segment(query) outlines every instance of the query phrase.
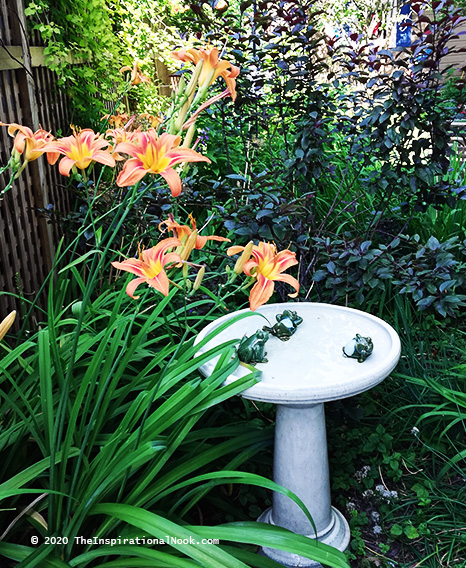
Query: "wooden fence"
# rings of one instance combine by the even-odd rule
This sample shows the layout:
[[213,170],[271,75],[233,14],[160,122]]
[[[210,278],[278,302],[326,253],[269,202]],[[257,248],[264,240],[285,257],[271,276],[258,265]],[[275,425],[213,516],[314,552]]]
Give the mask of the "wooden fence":
[[[34,298],[50,269],[56,246],[61,236],[58,227],[50,223],[43,211],[52,206],[54,211],[66,212],[70,210],[70,193],[65,189],[63,178],[58,172],[58,168],[50,166],[44,157],[29,164],[10,190],[0,200],[0,321],[11,309],[16,309],[21,315],[27,303],[8,294],[20,294],[26,301]],[[31,39],[26,33],[26,24],[22,0],[0,0],[0,121],[7,123],[18,123],[29,127],[34,131],[41,126],[45,129],[55,131],[61,128],[66,132],[69,124],[65,97],[57,87],[54,74],[45,67],[43,53],[38,38]],[[13,139],[8,135],[6,127],[0,127],[0,165],[8,162],[12,148]],[[0,189],[7,185],[10,176],[7,172],[0,177]]]
[[[52,222],[47,210],[59,215],[71,212],[73,195],[66,187],[67,179],[59,174],[57,166],[50,167],[44,156],[28,164],[11,189],[0,198],[0,322],[6,314],[15,308],[21,316],[27,308],[27,301],[34,298],[50,271],[55,254],[56,247],[62,235],[59,225]],[[64,132],[69,131],[69,116],[66,97],[58,88],[55,74],[46,67],[43,46],[39,33],[27,33],[26,18],[24,12],[24,0],[0,0],[0,121],[7,124],[16,123],[29,127],[34,131],[41,127],[53,133],[60,129]],[[8,135],[6,126],[0,126],[0,167],[8,163],[13,145],[13,139]],[[171,92],[169,71],[161,61],[154,61],[155,69],[160,83],[159,94],[168,96]],[[9,182],[9,171],[0,176],[0,192]],[[108,103],[108,108],[113,109],[114,103]]]

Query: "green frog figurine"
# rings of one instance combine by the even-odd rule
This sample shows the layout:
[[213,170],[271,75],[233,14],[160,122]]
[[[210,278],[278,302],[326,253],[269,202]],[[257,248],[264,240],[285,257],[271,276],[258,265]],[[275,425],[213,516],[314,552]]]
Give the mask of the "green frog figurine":
[[351,358],[356,358],[360,364],[363,362],[372,354],[373,348],[373,343],[371,337],[363,337],[359,334],[356,334],[355,338],[350,341],[342,348],[344,356]]
[[280,340],[285,341],[289,340],[292,335],[296,332],[298,326],[303,322],[303,318],[298,315],[296,311],[286,310],[281,314],[277,314],[276,317],[277,323],[272,327],[263,326],[263,330],[268,332],[280,339]]
[[269,338],[269,335],[267,331],[259,330],[249,337],[245,336],[242,339],[237,350],[238,356],[241,362],[248,364],[263,363],[267,363],[265,348],[265,344]]

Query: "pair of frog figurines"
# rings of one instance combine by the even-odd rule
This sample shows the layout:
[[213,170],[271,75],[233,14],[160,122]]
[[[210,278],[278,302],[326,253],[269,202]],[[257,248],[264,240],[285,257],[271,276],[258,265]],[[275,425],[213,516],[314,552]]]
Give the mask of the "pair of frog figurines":
[[249,337],[245,336],[242,339],[238,347],[238,356],[241,362],[249,364],[263,363],[267,363],[265,345],[269,338],[269,333],[283,341],[287,341],[295,333],[297,328],[303,321],[296,311],[286,310],[281,314],[277,314],[276,317],[277,322],[271,327],[265,326]]

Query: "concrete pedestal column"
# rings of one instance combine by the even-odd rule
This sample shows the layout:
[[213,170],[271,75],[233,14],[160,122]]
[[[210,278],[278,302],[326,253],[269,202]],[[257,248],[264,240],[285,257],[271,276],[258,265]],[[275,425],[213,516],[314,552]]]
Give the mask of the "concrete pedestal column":
[[[331,508],[325,420],[323,403],[308,407],[277,405],[274,457],[274,481],[297,494],[310,511],[317,529],[318,536],[327,533],[333,523]],[[278,493],[273,493],[273,523],[300,534],[314,534],[314,529],[301,509],[285,495]]]
[[[274,493],[273,500],[273,507],[261,515],[259,521],[281,526],[299,534],[318,539],[343,551],[349,545],[350,533],[348,524],[341,514],[331,506],[324,408],[323,403],[310,406],[296,405],[277,405],[274,457],[274,481],[292,491],[300,498],[309,510],[316,526],[317,534],[302,510],[284,494]],[[319,567],[319,563],[298,555],[264,547],[261,552],[266,556],[281,563],[286,566]]]

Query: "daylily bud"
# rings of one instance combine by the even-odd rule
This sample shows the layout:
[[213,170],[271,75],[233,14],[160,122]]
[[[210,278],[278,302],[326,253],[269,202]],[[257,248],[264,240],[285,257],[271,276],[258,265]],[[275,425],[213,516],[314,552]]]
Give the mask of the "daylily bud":
[[177,90],[178,93],[182,93],[184,91],[186,84],[185,78],[183,74],[180,80],[178,85]]
[[236,262],[234,269],[234,272],[239,275],[243,272],[243,269],[245,264],[250,258],[252,253],[253,247],[253,241],[250,241],[246,246],[243,251],[241,255]]
[[0,341],[1,341],[8,331],[12,325],[15,319],[16,315],[16,311],[12,311],[0,324]]
[[187,132],[184,140],[181,146],[179,147],[184,148],[190,148],[194,135],[196,129],[195,124],[194,122],[189,128]]
[[196,65],[196,66],[193,72],[191,79],[186,88],[185,93],[188,98],[189,98],[194,91],[197,85],[198,80],[202,70],[203,64],[204,63],[203,59],[200,59]]
[[194,282],[193,289],[194,291],[198,290],[200,286],[202,281],[205,274],[205,266],[202,266],[199,271]]
[[182,260],[187,260],[195,246],[197,237],[198,235],[197,231],[195,229],[189,236],[180,254],[181,261]]
[[187,113],[190,107],[190,102],[188,99],[183,105],[179,111],[178,117],[177,118],[174,124],[174,131],[176,132],[180,132],[185,121]]
[[183,263],[182,273],[183,277],[185,280],[187,279],[189,267],[187,263]]
[[80,316],[83,309],[83,302],[81,301],[77,301],[72,304],[71,308],[73,315],[77,317],[77,318]]
[[12,167],[13,168],[17,169],[21,161],[21,154],[14,148],[11,155]]
[[209,88],[214,79],[215,74],[216,70],[217,69],[213,68],[212,69],[207,76],[202,85],[201,85],[194,101],[194,105],[195,104],[199,102],[203,102],[207,96]]

